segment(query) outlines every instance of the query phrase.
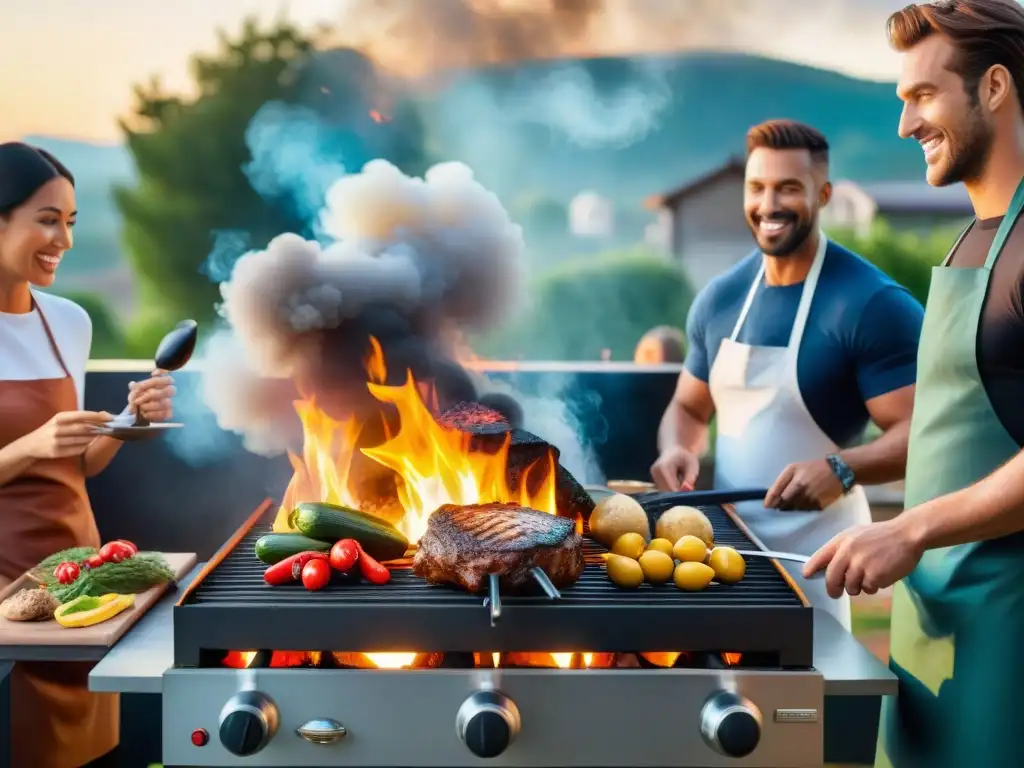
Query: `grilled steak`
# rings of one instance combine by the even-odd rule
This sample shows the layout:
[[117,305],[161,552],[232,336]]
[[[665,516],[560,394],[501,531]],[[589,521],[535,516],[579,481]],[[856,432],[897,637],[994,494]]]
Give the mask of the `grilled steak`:
[[426,531],[420,540],[414,560],[414,573],[433,584],[454,583],[474,593],[487,588],[489,574],[499,574],[502,591],[512,592],[534,583],[529,570],[539,566],[557,587],[569,586],[577,581],[584,568],[582,538],[575,530],[574,520],[534,510],[511,503],[492,503],[466,506],[444,505],[430,516]]

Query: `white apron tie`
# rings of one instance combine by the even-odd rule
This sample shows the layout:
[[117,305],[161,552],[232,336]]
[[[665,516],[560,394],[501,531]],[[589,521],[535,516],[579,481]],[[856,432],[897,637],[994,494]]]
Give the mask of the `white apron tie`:
[[[820,233],[819,247],[806,280],[787,347],[753,346],[736,341],[765,273],[763,260],[729,339],[723,339],[709,375],[709,385],[716,412],[715,489],[771,487],[784,468],[791,463],[820,459],[840,449],[819,427],[807,409],[799,389],[797,374],[798,353],[829,241]],[[823,511],[796,512],[765,509],[759,501],[735,504],[738,514],[768,549],[809,555],[835,535],[850,527],[871,522],[870,511],[864,490],[859,485]],[[834,601],[825,591],[824,579],[804,580],[798,563],[783,563],[813,605],[832,613],[848,631],[851,627],[849,596]]]

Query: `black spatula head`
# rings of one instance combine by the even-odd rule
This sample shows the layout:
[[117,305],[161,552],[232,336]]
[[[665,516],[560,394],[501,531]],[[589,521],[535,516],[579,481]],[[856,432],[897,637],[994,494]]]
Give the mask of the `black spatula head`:
[[154,359],[157,368],[170,372],[178,370],[186,365],[194,351],[197,337],[198,324],[193,320],[185,320],[180,323],[162,339],[157,349]]

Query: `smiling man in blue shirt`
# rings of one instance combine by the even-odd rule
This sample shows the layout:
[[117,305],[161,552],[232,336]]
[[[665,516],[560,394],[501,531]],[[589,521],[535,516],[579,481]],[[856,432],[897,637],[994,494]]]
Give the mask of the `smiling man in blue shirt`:
[[[651,471],[659,488],[677,490],[695,483],[711,420],[716,415],[715,484],[717,489],[770,487],[764,503],[737,504],[737,510],[766,547],[809,555],[841,530],[871,521],[862,485],[896,481],[904,476],[923,308],[907,291],[861,257],[827,239],[819,230],[819,211],[829,202],[828,141],[816,129],[793,121],[770,121],[749,130],[743,209],[758,249],[702,289],[691,309],[687,327],[688,351],[684,369],[659,431],[660,456]],[[798,565],[790,569],[815,605],[827,609],[849,628],[849,602],[829,600],[821,581],[804,582]],[[860,445],[869,420],[884,430],[879,439]]]

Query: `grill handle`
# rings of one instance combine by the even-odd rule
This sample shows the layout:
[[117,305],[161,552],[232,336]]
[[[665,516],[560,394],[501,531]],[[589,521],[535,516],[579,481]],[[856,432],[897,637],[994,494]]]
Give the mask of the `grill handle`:
[[738,488],[740,489],[666,492],[658,491],[637,494],[633,497],[646,509],[662,507],[666,508],[679,505],[698,506],[717,506],[749,501],[763,501],[768,492],[768,488]]

